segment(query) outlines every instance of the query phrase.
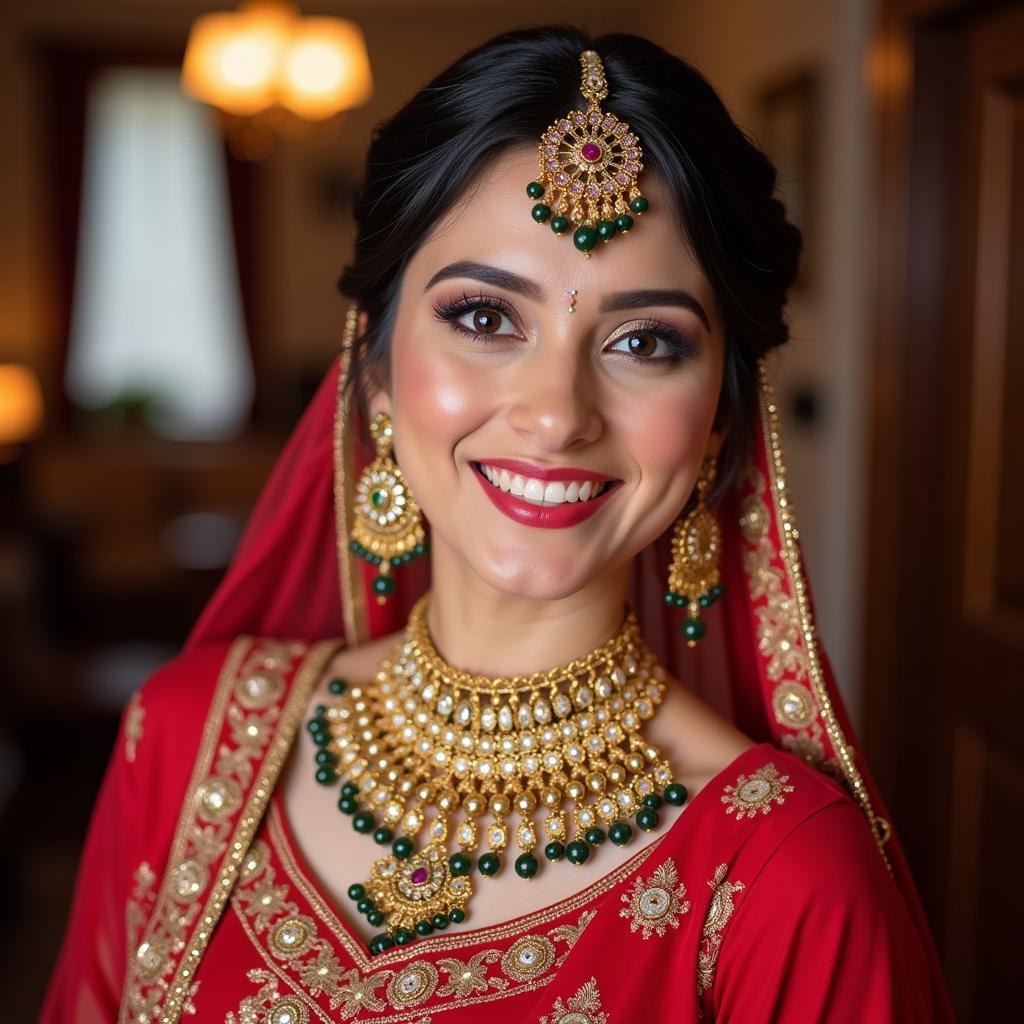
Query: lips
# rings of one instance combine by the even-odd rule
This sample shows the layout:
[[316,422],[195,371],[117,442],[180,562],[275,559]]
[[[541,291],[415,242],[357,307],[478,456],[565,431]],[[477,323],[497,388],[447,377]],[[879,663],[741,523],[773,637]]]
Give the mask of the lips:
[[[542,528],[563,528],[575,525],[591,517],[606,503],[621,484],[619,480],[587,471],[566,469],[561,467],[544,470],[545,477],[532,477],[557,481],[579,479],[609,481],[597,497],[582,501],[572,501],[549,505],[532,503],[503,490],[489,481],[484,474],[479,463],[473,463],[474,473],[491,502],[510,519],[521,524]],[[539,468],[516,460],[488,460],[486,465],[510,469],[527,468],[532,474]]]

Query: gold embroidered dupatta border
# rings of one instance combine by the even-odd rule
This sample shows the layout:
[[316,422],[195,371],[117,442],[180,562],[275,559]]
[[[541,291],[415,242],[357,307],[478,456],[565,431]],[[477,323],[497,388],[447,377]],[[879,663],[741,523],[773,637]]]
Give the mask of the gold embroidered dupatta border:
[[[233,755],[244,754],[240,744],[223,741],[230,708],[249,660],[262,649],[274,650],[287,646],[243,636],[234,642],[222,667],[181,811],[159,895],[150,918],[138,936],[128,935],[129,944],[142,939],[145,946],[158,934],[163,940],[172,920],[182,931],[169,933],[176,940],[160,958],[175,966],[171,981],[164,984],[165,968],[146,979],[140,967],[141,948],[130,950],[119,1019],[124,1022],[136,1019],[132,1004],[142,998],[151,1017],[163,1024],[176,1024],[189,1003],[194,987],[194,976],[231,893],[291,746],[311,691],[337,646],[337,641],[322,641],[304,651],[283,699],[259,706],[274,729],[262,752],[230,763],[242,766],[235,775],[248,781],[238,807],[223,818],[230,834],[224,852],[210,862],[215,871],[194,876],[203,880],[185,902],[174,894],[182,867],[197,863],[186,856],[200,818],[205,786],[215,778],[239,784],[219,766]],[[198,916],[190,910],[202,900]]]

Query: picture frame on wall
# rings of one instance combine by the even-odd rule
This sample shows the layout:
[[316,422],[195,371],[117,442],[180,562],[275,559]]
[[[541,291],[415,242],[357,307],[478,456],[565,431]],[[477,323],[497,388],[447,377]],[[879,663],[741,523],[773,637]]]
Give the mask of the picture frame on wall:
[[822,74],[817,67],[800,68],[768,82],[758,91],[755,104],[757,142],[778,168],[778,196],[785,203],[789,219],[802,231],[804,244],[799,274],[794,286],[797,291],[808,292],[816,287],[816,266],[818,253],[817,224],[820,172],[819,140],[822,136],[821,109]]

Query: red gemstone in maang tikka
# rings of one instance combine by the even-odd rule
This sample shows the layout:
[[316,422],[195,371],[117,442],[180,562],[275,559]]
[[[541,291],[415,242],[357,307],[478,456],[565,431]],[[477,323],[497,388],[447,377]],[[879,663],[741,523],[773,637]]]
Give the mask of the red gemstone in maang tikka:
[[597,143],[591,142],[587,142],[581,149],[581,154],[585,160],[594,163],[600,160],[602,153],[601,147]]

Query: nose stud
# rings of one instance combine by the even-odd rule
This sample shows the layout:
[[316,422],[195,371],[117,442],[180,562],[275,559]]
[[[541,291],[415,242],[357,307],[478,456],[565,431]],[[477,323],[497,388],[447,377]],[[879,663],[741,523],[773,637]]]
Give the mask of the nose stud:
[[568,306],[568,311],[574,314],[577,301],[576,297],[577,293],[577,289],[566,289],[565,294],[569,297]]

